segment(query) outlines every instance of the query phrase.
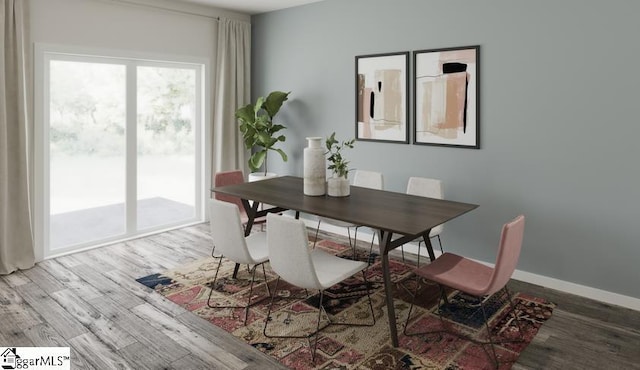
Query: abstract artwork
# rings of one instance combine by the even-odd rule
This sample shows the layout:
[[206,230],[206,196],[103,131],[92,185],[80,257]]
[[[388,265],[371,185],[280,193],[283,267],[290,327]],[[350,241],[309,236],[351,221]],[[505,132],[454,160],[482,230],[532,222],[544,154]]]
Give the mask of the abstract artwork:
[[479,149],[479,46],[468,46],[452,48],[414,51],[414,144],[448,146]]
[[409,52],[393,53],[356,56],[356,140],[409,143],[408,121],[408,75]]

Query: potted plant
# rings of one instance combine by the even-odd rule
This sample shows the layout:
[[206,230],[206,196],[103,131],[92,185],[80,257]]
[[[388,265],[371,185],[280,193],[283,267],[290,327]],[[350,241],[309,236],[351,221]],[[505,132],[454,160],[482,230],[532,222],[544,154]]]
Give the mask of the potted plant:
[[350,195],[350,189],[349,182],[347,177],[350,170],[348,167],[349,161],[346,161],[341,151],[346,148],[353,148],[354,146],[355,139],[347,140],[340,142],[335,138],[335,131],[325,142],[326,146],[329,164],[328,169],[332,171],[332,177],[327,180],[327,191],[328,195],[338,197]]
[[284,161],[287,162],[287,155],[280,149],[273,146],[279,142],[284,142],[287,138],[283,135],[275,135],[280,131],[286,128],[284,125],[274,123],[274,118],[283,104],[288,98],[289,92],[273,91],[265,98],[260,96],[254,104],[248,104],[240,108],[236,111],[235,116],[240,122],[239,128],[242,134],[245,147],[250,150],[254,150],[248,161],[248,165],[251,170],[257,172],[262,166],[264,169],[264,174],[259,174],[265,177],[269,177],[267,165],[268,153],[272,150],[278,152]]

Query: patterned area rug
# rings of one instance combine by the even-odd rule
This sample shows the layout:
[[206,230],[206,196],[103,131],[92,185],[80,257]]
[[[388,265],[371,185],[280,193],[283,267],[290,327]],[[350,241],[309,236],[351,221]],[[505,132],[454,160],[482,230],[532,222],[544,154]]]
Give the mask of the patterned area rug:
[[[490,369],[495,367],[487,352],[490,346],[482,346],[448,333],[408,336],[402,334],[413,293],[418,283],[418,293],[408,329],[409,333],[442,329],[464,334],[478,340],[487,340],[487,335],[480,309],[474,299],[458,291],[447,291],[448,304],[441,306],[442,321],[437,314],[439,294],[438,286],[426,280],[417,280],[412,272],[413,266],[392,259],[389,267],[394,285],[394,304],[398,321],[399,347],[392,348],[390,341],[381,265],[378,255],[358,255],[358,259],[373,261],[366,271],[367,279],[371,288],[376,324],[372,327],[329,326],[320,333],[315,363],[311,361],[310,342],[305,339],[273,339],[263,336],[263,327],[270,299],[260,267],[256,272],[257,285],[253,288],[252,306],[245,326],[243,309],[214,309],[207,306],[208,292],[213,289],[214,302],[218,305],[245,305],[248,299],[250,275],[245,266],[240,269],[236,279],[232,278],[234,263],[224,259],[216,284],[212,284],[218,260],[211,258],[200,260],[179,268],[137,279],[140,283],[152,288],[165,297],[273,357],[291,369]],[[269,327],[269,333],[293,335],[307,333],[316,326],[319,298],[317,291],[307,293],[280,280]],[[331,288],[325,295],[323,305],[333,322],[369,322],[371,315],[362,274],[358,275]],[[524,342],[496,345],[501,369],[509,369],[546,320],[550,318],[554,305],[541,299],[516,292],[514,299],[518,302],[516,313],[524,325]],[[496,295],[485,300],[493,337],[499,341],[516,337],[519,333],[506,298]],[[322,239],[316,246],[337,255],[352,258],[350,246]],[[266,263],[267,283],[273,292],[277,276]]]

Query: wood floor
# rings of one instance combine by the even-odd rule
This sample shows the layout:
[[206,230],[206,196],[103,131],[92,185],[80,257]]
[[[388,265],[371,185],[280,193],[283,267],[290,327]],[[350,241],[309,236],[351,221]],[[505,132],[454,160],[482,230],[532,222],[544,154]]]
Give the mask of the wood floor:
[[[71,346],[72,369],[272,369],[283,368],[280,364],[225,332],[170,302],[133,279],[175,267],[209,255],[211,248],[207,225],[203,224],[42,262],[32,269],[0,277],[0,346]],[[553,316],[542,328],[534,340],[521,355],[514,369],[640,369],[640,312],[630,310],[519,282],[514,280],[510,285],[512,290],[529,292],[557,303]]]

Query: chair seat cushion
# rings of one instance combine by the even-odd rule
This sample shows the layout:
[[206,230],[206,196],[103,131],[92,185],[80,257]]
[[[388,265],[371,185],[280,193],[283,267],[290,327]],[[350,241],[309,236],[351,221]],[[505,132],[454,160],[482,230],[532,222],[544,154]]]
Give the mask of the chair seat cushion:
[[350,277],[368,266],[366,262],[355,261],[346,259],[330,254],[319,249],[314,249],[310,254],[312,262],[316,270],[318,280],[322,287],[322,289],[326,289]]
[[266,232],[257,232],[253,233],[246,237],[247,248],[250,254],[254,264],[261,263],[267,261],[269,257]]
[[426,264],[416,269],[415,273],[420,276],[440,284],[445,285],[472,295],[479,296],[486,294],[493,270],[492,268],[452,253],[444,253],[430,264]]

